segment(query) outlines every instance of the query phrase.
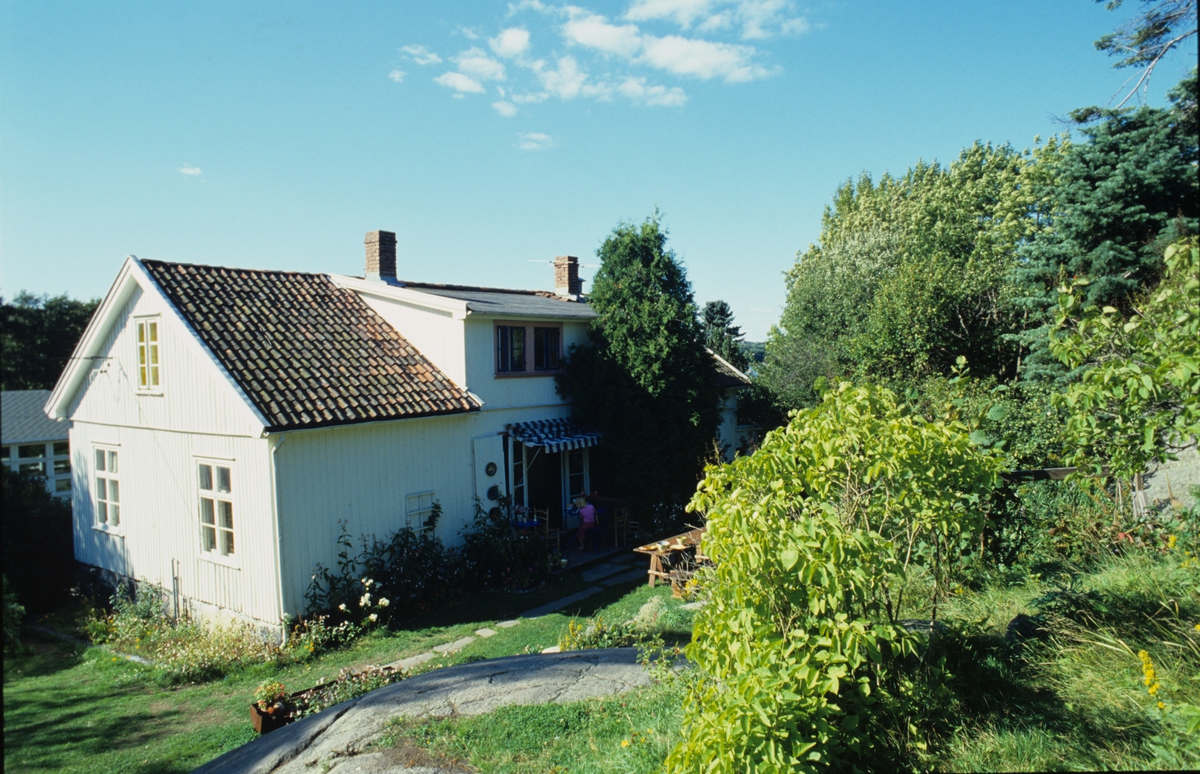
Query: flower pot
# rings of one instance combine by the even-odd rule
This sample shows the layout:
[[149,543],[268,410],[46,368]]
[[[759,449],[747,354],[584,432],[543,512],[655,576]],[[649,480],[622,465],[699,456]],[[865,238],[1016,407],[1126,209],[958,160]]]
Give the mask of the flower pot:
[[250,714],[254,730],[260,734],[265,734],[282,727],[290,721],[290,713],[280,711],[272,714],[259,709],[257,703],[250,704]]

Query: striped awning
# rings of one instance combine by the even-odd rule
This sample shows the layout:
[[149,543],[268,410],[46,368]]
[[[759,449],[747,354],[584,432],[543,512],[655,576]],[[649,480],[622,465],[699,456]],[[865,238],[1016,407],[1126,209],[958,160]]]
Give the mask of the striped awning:
[[545,452],[549,453],[586,448],[598,444],[602,433],[587,430],[577,425],[571,418],[558,418],[511,424],[505,426],[510,436],[529,446],[542,447]]

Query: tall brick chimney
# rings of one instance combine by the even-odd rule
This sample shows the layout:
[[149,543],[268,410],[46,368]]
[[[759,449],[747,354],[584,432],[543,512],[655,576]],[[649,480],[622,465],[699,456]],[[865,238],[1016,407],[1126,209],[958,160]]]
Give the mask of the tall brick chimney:
[[365,271],[365,278],[369,280],[381,281],[390,284],[397,284],[396,255],[396,236],[394,232],[377,230],[368,232],[365,237],[365,250],[366,254]]
[[559,256],[554,259],[555,281],[555,293],[561,296],[579,296],[582,292],[582,282],[579,277],[579,265],[578,258],[573,256]]

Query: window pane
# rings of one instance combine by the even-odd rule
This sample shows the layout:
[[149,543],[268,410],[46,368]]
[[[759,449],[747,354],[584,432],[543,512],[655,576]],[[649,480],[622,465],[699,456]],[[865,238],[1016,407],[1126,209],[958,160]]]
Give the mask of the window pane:
[[108,451],[108,469],[110,473],[118,473],[118,456],[116,451]]
[[496,330],[497,340],[497,372],[508,372],[510,369],[508,331],[508,326],[497,326]]
[[107,481],[102,477],[97,476],[96,481],[97,498],[100,500],[107,500],[107,489],[106,487]]
[[138,352],[138,362],[144,372],[144,368],[147,363],[146,349],[145,346],[139,345],[137,350]]
[[10,459],[11,453],[11,446],[4,446],[0,448],[0,458],[5,460]]
[[547,329],[547,336],[546,368],[551,370],[559,368],[560,338],[560,330],[556,328],[551,329]]
[[45,471],[45,467],[43,462],[38,462],[34,463],[28,463],[20,465],[20,473],[42,475]]
[[108,496],[106,499],[111,503],[117,503],[120,501],[119,492],[119,481],[110,479],[108,482]]
[[156,364],[150,368],[150,386],[156,387],[159,386],[159,368]]
[[232,531],[227,531],[223,530],[220,532],[221,542],[221,554],[226,556],[234,554],[234,536]]
[[70,472],[71,468],[69,459],[63,460],[55,460],[53,464],[53,469],[55,474],[65,474]]
[[59,479],[55,481],[55,492],[71,491],[71,478],[65,478],[63,479]]
[[217,491],[225,493],[231,492],[231,475],[229,467],[216,467],[217,477]]
[[53,454],[56,456],[62,456],[69,455],[69,442],[56,442],[53,446]]
[[148,323],[149,335],[149,341],[153,343],[158,343],[158,324],[155,320]]
[[220,519],[220,527],[227,529],[233,529],[232,503],[225,501],[217,501],[218,511]]
[[525,328],[514,326],[510,328],[510,348],[511,370],[515,372],[522,372],[526,370],[525,363]]
[[216,547],[216,531],[214,527],[202,527],[202,533],[203,551],[214,551]]
[[200,501],[200,515],[202,523],[209,525],[215,524],[214,509],[214,501],[203,497]]
[[120,522],[120,509],[118,505],[111,503],[108,505],[109,515],[109,520],[110,526],[119,526]]
[[200,464],[198,468],[199,472],[199,488],[202,490],[211,491],[213,487],[212,466]]
[[139,386],[145,388],[148,384],[148,377],[147,370],[145,366],[141,366],[139,369]]
[[106,504],[103,502],[97,502],[97,518],[99,524],[107,524],[107,513]]
[[18,453],[20,458],[39,458],[44,456],[46,447],[42,444],[33,444],[31,445],[22,445],[18,447]]

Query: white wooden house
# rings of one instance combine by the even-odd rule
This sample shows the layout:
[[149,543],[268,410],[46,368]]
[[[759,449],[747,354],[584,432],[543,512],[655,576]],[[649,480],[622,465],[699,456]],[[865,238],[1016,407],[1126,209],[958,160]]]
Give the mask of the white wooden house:
[[50,393],[46,390],[0,391],[0,463],[15,471],[44,477],[47,490],[60,498],[70,498],[71,480],[68,422],[48,418],[43,409]]
[[582,294],[575,257],[555,259],[555,292],[477,288],[402,281],[396,279],[395,235],[381,231],[368,233],[365,277],[233,269],[127,259],[45,406],[49,417],[70,419],[76,558],[112,573],[158,583],[198,613],[222,613],[276,628],[284,614],[300,614],[313,568],[334,565],[342,520],[352,535],[386,535],[407,525],[421,530],[435,500],[444,508],[436,533],[451,544],[474,513],[474,502],[508,493],[517,502],[561,508],[575,494],[590,490],[589,449],[600,435],[575,426],[552,378],[567,348],[584,340],[593,313]]

